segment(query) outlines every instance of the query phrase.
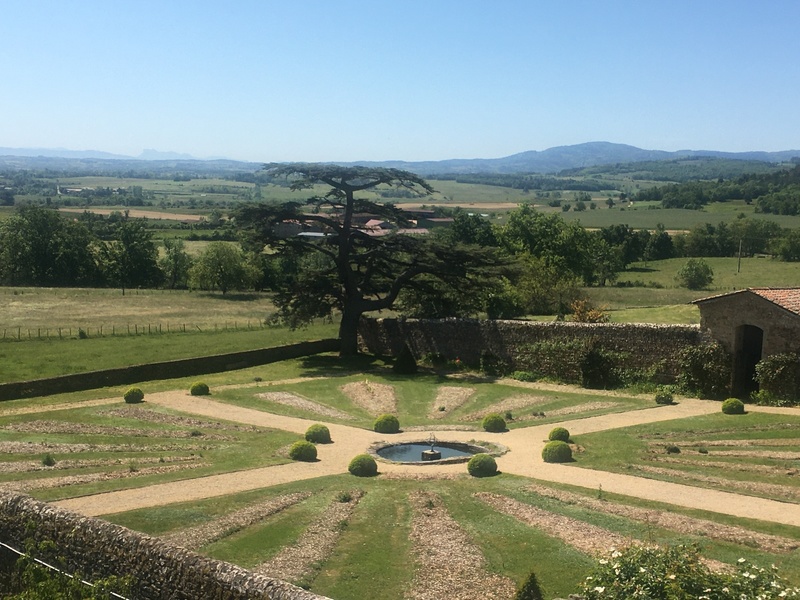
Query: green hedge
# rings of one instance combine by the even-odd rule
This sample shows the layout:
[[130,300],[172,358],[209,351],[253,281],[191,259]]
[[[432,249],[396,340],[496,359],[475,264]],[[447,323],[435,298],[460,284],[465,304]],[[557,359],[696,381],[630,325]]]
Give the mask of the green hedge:
[[289,450],[289,457],[293,460],[308,462],[314,462],[317,458],[317,450],[314,444],[305,440],[300,440],[294,443],[293,443]]
[[369,477],[377,475],[378,471],[377,464],[373,457],[368,454],[360,454],[352,459],[348,466],[348,471],[352,474],[359,477]]
[[396,416],[389,414],[385,414],[378,417],[373,426],[375,432],[387,434],[394,434],[400,432],[400,426],[398,418]]
[[557,440],[548,442],[544,447],[542,451],[542,457],[545,462],[552,463],[562,463],[572,461],[572,453],[570,445],[563,441]]
[[309,442],[316,444],[327,444],[332,442],[329,428],[322,424],[314,424],[309,427],[305,433],[305,439]]
[[481,453],[473,456],[467,463],[467,469],[469,474],[474,477],[489,477],[495,475],[497,472],[497,465],[495,459],[490,455],[485,453]]

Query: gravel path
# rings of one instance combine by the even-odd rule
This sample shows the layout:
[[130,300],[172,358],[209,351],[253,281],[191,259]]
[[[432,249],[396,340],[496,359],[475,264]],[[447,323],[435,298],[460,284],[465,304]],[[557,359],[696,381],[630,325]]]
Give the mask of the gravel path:
[[413,544],[413,553],[417,558],[417,566],[411,587],[404,597],[408,600],[472,600],[477,599],[496,600],[506,600],[514,595],[515,585],[509,578],[488,572],[485,568],[485,560],[480,550],[441,504],[440,497],[430,492],[418,491],[410,494],[409,498],[413,511],[410,538]]
[[[552,424],[515,429],[501,434],[432,430],[441,441],[468,442],[476,438],[503,443],[510,451],[497,459],[499,469],[504,472],[540,480],[562,483],[660,502],[666,500],[679,506],[800,527],[800,511],[788,510],[785,503],[765,499],[626,475],[586,469],[573,465],[548,464],[541,461],[541,449]],[[318,446],[318,463],[294,463],[255,469],[59,501],[58,505],[89,515],[99,515],[229,494],[295,481],[346,472],[349,460],[386,436],[362,429],[336,424],[328,424],[335,443]],[[149,394],[147,401],[173,410],[210,418],[295,432],[302,435],[313,421],[277,415],[217,402],[207,397],[192,397],[183,391]],[[720,404],[708,401],[683,399],[679,404],[568,421],[561,423],[575,436],[609,429],[717,413]],[[463,474],[465,470],[462,464],[425,466],[380,463],[381,473],[404,474],[425,473],[434,468],[439,475]],[[401,442],[419,438],[419,431],[390,436],[392,441]],[[796,415],[797,411],[784,409],[779,413]],[[761,411],[761,407],[748,407],[753,412]]]

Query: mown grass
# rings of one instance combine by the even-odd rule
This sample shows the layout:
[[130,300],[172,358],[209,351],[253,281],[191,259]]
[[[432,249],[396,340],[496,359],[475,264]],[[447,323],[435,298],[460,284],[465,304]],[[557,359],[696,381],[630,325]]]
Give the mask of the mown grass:
[[[467,379],[458,374],[451,376],[431,372],[410,376],[397,376],[386,367],[377,367],[365,373],[335,374],[331,377],[314,379],[306,382],[282,385],[270,385],[268,392],[290,392],[351,415],[352,420],[341,420],[325,417],[330,422],[339,422],[371,429],[376,417],[354,403],[341,389],[345,384],[364,381],[392,386],[397,400],[397,414],[402,427],[451,424],[470,425],[480,430],[480,419],[470,415],[478,411],[484,411],[507,398],[528,395],[539,397],[541,402],[511,411],[513,419],[506,422],[509,429],[564,420],[557,415],[548,416],[549,411],[579,406],[599,399],[590,392],[582,393],[522,388],[479,378]],[[317,413],[272,401],[258,396],[265,388],[249,388],[224,390],[215,395],[216,400],[277,414],[312,419],[320,419]],[[436,409],[436,397],[439,386],[469,387],[475,391],[467,402],[449,413],[443,418],[434,420],[428,417],[429,412]],[[574,413],[570,418],[579,418],[651,407],[651,401],[633,397],[615,396],[612,400],[615,406]],[[542,411],[545,417],[525,418]]]
[[304,330],[293,330],[283,327],[236,331],[195,332],[81,339],[14,341],[0,342],[0,382],[22,381],[47,377],[148,363],[271,347],[313,339],[337,337],[336,327],[331,324],[321,324]]
[[[680,480],[679,473],[695,476],[691,481],[694,486],[719,488],[738,493],[749,493],[734,485],[701,480],[696,477],[719,478],[735,482],[765,483],[800,488],[800,480],[784,475],[793,469],[793,460],[760,456],[726,456],[725,450],[741,452],[752,451],[799,452],[800,446],[797,431],[800,426],[800,416],[776,415],[756,412],[735,416],[719,414],[595,433],[581,436],[580,443],[584,450],[577,460],[582,467],[639,475],[650,478],[669,480]],[[705,446],[704,441],[723,441],[730,440],[761,441],[767,445]],[[676,471],[675,475],[636,471],[636,466],[657,466]],[[681,445],[678,453],[668,454],[667,448],[677,442],[686,442],[690,445]],[[794,440],[794,445],[778,445],[770,447],[768,441],[773,440]],[[766,490],[757,495],[786,500]],[[670,462],[659,461],[660,458],[672,458]],[[736,469],[738,465],[756,470]]]

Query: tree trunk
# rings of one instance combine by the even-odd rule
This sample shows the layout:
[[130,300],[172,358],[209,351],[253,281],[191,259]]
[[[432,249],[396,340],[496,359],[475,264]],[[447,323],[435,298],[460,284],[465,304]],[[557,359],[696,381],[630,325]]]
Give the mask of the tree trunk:
[[339,329],[340,349],[340,357],[353,356],[358,354],[358,326],[362,312],[360,309],[352,307],[352,303],[347,303],[343,311]]

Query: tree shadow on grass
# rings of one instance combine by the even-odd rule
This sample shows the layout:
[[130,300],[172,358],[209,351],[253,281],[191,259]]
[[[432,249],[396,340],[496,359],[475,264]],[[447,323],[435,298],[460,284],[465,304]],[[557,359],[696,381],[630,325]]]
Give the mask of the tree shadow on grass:
[[359,373],[379,370],[386,367],[387,361],[381,357],[360,354],[352,357],[342,357],[332,354],[317,355],[307,356],[301,360],[301,366],[307,376],[326,377],[344,377]]

